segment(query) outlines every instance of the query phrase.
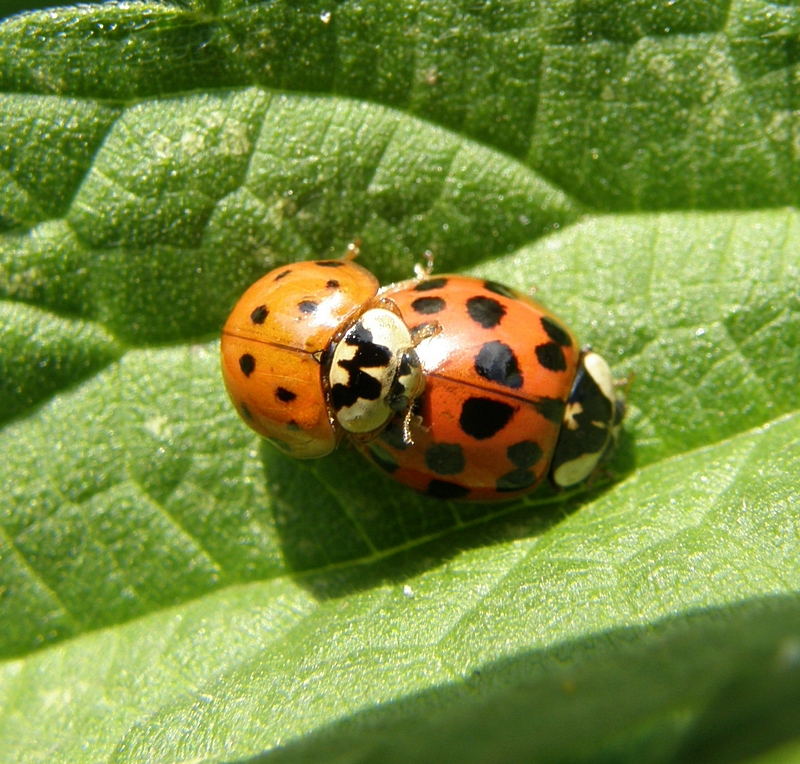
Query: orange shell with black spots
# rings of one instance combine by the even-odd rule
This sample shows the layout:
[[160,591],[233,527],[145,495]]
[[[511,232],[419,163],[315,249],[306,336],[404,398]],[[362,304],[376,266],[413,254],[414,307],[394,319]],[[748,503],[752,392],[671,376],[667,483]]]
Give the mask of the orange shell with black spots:
[[568,396],[577,373],[580,352],[572,332],[548,310],[530,298],[495,282],[455,275],[445,275],[391,285],[380,293],[395,302],[410,329],[434,322],[441,328],[437,335],[421,341],[416,349],[426,378],[425,390],[414,406],[410,427],[411,445],[403,438],[403,419],[398,415],[373,442],[359,446],[365,455],[400,482],[434,497],[494,501],[533,491],[547,473],[559,435]]
[[324,456],[333,450],[342,436],[341,428],[331,416],[321,366],[322,356],[346,325],[375,298],[379,285],[374,276],[361,266],[346,260],[322,260],[287,265],[272,271],[251,286],[236,304],[222,331],[221,348],[223,377],[232,402],[249,426],[293,456],[301,458]]

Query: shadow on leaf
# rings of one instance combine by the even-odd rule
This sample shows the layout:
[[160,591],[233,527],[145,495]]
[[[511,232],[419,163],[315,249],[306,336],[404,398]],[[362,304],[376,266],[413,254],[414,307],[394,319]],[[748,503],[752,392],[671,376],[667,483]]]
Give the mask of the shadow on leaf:
[[540,651],[534,650],[474,670],[467,679],[356,714],[281,749],[239,762],[382,762],[481,762],[534,761],[589,762],[688,761],[706,764],[742,761],[796,737],[800,728],[800,639],[800,606],[796,597],[765,597],[729,607],[708,608],[643,627],[625,627]]
[[276,526],[286,564],[320,599],[330,598],[415,576],[448,560],[465,550],[541,534],[584,504],[609,489],[609,483],[600,483],[591,490],[559,493],[544,485],[530,496],[506,502],[490,503],[451,502],[425,497],[387,477],[346,444],[325,459],[301,461],[285,456],[264,440],[261,446],[261,455],[267,486],[272,498]]

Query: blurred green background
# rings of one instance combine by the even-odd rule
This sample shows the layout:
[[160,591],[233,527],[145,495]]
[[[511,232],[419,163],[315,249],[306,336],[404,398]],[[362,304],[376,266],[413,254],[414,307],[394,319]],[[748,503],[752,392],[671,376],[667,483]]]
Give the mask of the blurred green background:
[[0,20],[23,11],[37,10],[50,7],[67,6],[77,4],[66,2],[48,2],[41,0],[0,0]]

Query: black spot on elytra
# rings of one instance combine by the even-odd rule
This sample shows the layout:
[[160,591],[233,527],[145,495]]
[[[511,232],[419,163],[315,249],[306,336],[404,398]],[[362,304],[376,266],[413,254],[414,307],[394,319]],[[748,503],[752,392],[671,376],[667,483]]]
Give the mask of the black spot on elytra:
[[322,260],[320,261],[315,261],[315,264],[321,267],[334,268],[340,267],[344,266],[345,262],[341,260]]
[[338,289],[340,285],[340,282],[334,279],[330,279],[326,284],[326,287],[330,289]]
[[546,369],[555,372],[565,371],[567,367],[563,349],[556,342],[550,342],[536,346],[535,350],[539,363]]
[[476,371],[481,377],[513,389],[519,389],[523,383],[523,379],[519,370],[518,359],[510,347],[499,341],[492,341],[484,344],[475,359],[474,366]]
[[513,416],[515,409],[509,404],[489,398],[477,397],[471,397],[464,402],[458,424],[465,433],[479,440],[487,439],[498,433],[506,426]]
[[392,454],[378,444],[372,444],[368,447],[371,456],[377,466],[390,474],[394,473],[399,468],[399,464]]
[[253,310],[250,315],[251,321],[255,324],[259,325],[263,324],[265,320],[269,314],[269,311],[266,305],[260,305]]
[[240,406],[242,414],[247,421],[253,421],[253,416],[249,409],[244,402],[240,402]]
[[298,308],[301,313],[306,314],[310,314],[315,312],[319,304],[311,300],[303,300],[298,304]]
[[250,354],[243,354],[239,360],[239,365],[242,372],[246,377],[249,377],[251,373],[255,370],[256,364],[255,358]]
[[280,273],[275,277],[274,281],[277,281],[282,279],[289,275],[291,273],[291,269],[286,269]]
[[429,315],[437,313],[444,309],[445,305],[446,305],[445,300],[439,297],[420,297],[413,301],[411,305],[412,308],[416,313],[424,315]]
[[518,299],[518,295],[511,289],[502,284],[487,279],[483,284],[485,289],[492,292],[511,299]]
[[404,441],[404,423],[403,418],[397,417],[390,421],[388,425],[381,431],[379,438],[388,445],[394,449],[402,451],[409,447],[409,444]]
[[447,278],[435,278],[422,281],[415,286],[415,291],[429,291],[441,288],[445,286],[447,282]]
[[283,387],[278,387],[276,390],[276,396],[280,401],[285,403],[289,403],[295,400],[297,396],[295,393]]
[[558,399],[543,397],[533,402],[535,409],[545,418],[549,421],[560,424],[563,418],[565,403]]
[[497,479],[496,484],[496,490],[499,492],[511,492],[523,490],[536,482],[536,475],[529,470],[520,468],[509,472]]
[[331,390],[334,409],[338,412],[341,408],[351,406],[360,399],[369,400],[378,400],[382,389],[381,381],[362,370],[366,368],[385,368],[391,362],[392,354],[389,348],[373,342],[373,335],[359,321],[346,335],[343,341],[348,345],[358,347],[353,358],[340,360],[337,364],[348,372],[348,384],[336,383]]
[[442,475],[453,475],[458,474],[464,470],[465,464],[465,460],[462,447],[458,444],[440,443],[430,447],[425,454],[425,463],[428,469],[437,474]]
[[541,325],[549,337],[560,346],[565,347],[569,347],[573,344],[567,331],[557,323],[548,317],[542,315],[541,320]]
[[427,495],[441,499],[460,499],[465,497],[469,494],[470,489],[458,484],[433,478],[430,482],[426,491]]
[[541,458],[543,453],[539,445],[534,441],[527,440],[521,441],[508,447],[507,451],[507,455],[509,459],[517,468],[524,469],[531,467],[537,463]]
[[466,304],[468,313],[471,319],[486,329],[491,329],[498,325],[507,312],[505,307],[498,301],[493,298],[481,296],[476,296],[469,299]]

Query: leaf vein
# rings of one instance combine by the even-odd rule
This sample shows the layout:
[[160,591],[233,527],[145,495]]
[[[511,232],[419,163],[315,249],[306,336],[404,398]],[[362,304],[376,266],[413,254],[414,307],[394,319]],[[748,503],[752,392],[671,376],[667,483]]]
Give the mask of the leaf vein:
[[33,567],[31,563],[16,544],[6,528],[0,524],[0,533],[7,543],[9,548],[19,560],[23,567],[28,573],[52,598],[63,613],[65,617],[73,628],[77,631],[79,630],[79,624],[77,620],[63,602],[60,596],[52,586],[48,584],[43,575]]

